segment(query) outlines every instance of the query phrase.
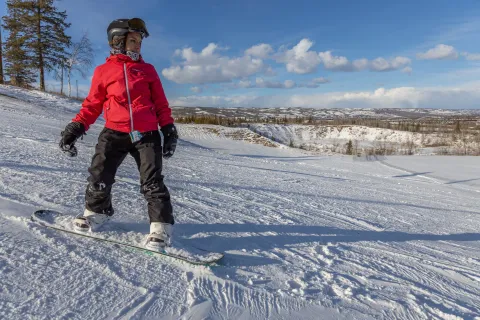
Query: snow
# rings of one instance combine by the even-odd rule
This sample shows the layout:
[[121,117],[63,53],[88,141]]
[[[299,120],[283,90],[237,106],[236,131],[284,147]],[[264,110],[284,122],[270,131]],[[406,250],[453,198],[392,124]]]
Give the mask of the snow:
[[259,133],[264,136],[269,136],[282,143],[289,144],[292,139],[296,143],[321,141],[338,139],[345,142],[349,140],[357,140],[373,142],[379,140],[383,140],[398,143],[404,143],[409,140],[413,140],[419,144],[421,134],[414,134],[410,132],[392,130],[388,129],[373,128],[364,126],[324,126],[302,125],[281,125],[255,124],[250,126],[252,130]]
[[465,133],[464,138],[458,136],[454,139],[452,134],[444,132],[428,133],[419,133],[396,130],[355,125],[322,125],[248,124],[250,131],[284,145],[325,154],[337,153],[346,154],[346,144],[352,141],[353,153],[368,154],[376,150],[380,153],[392,154],[439,155],[450,154],[459,154],[480,155],[480,140],[473,132]]
[[[82,210],[88,167],[103,122],[100,118],[78,145],[78,157],[70,158],[58,152],[59,133],[80,107],[80,103],[49,95],[0,86],[0,238],[0,319],[50,318],[89,319],[474,319],[480,319],[480,169],[478,157],[394,156],[372,161],[355,161],[351,156],[317,155],[293,148],[265,146],[262,139],[238,139],[238,129],[210,126],[178,125],[181,138],[175,155],[164,163],[165,181],[171,192],[176,218],[175,237],[202,247],[227,253],[220,266],[210,268],[149,256],[89,239],[64,234],[44,228],[30,221],[29,217],[35,208],[50,208],[75,215]],[[145,201],[139,192],[138,173],[133,159],[127,158],[117,174],[112,196],[116,213],[112,222],[127,230],[118,237],[128,240],[149,229]]]
[[[358,151],[360,152],[364,149],[370,149],[375,146],[396,147],[402,149],[409,143],[413,144],[417,150],[412,150],[419,154],[426,154],[438,152],[437,148],[429,148],[424,146],[439,144],[443,146],[445,136],[441,134],[423,134],[389,129],[377,128],[363,126],[341,125],[337,126],[301,125],[252,124],[248,127],[254,132],[285,145],[325,153],[333,152],[340,153],[344,152],[345,148],[345,144],[351,141],[358,144]],[[469,143],[471,148],[479,148],[473,141]],[[454,145],[458,145],[458,143],[451,142]]]
[[480,111],[475,109],[434,109],[420,108],[416,109],[398,108],[330,108],[326,109],[297,107],[293,108],[269,108],[223,107],[219,106],[211,107],[200,107],[192,108],[180,106],[173,106],[173,112],[180,115],[200,113],[204,115],[216,115],[222,117],[226,116],[235,117],[242,117],[250,120],[257,119],[266,119],[270,117],[276,117],[282,119],[286,117],[291,119],[297,117],[303,118],[324,119],[358,118],[383,119],[433,119],[447,116],[466,117],[479,117]]

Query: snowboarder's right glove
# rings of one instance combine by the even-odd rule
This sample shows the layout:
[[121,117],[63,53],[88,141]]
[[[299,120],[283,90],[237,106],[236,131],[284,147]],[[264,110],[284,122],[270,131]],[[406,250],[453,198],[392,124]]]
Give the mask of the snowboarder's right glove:
[[163,157],[165,158],[169,158],[173,155],[175,151],[178,138],[178,133],[174,124],[169,124],[160,128],[161,131],[164,137],[163,150]]
[[76,140],[81,137],[85,134],[85,128],[83,124],[79,122],[70,122],[61,133],[62,137],[59,144],[61,150],[71,157],[75,157],[77,154],[77,149],[75,145]]

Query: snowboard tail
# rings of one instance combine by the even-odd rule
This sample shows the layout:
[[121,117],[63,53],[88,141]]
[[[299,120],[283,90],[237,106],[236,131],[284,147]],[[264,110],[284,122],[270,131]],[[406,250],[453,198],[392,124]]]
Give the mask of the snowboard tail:
[[216,263],[223,258],[224,254],[217,252],[213,252],[190,246],[182,243],[178,241],[174,241],[174,246],[167,247],[162,251],[156,251],[146,248],[140,244],[134,242],[130,243],[110,237],[103,237],[101,232],[78,232],[74,230],[71,222],[73,218],[58,211],[41,209],[34,212],[31,216],[32,221],[42,226],[59,231],[113,244],[126,248],[137,250],[151,255],[168,257],[184,261],[196,265],[203,265],[208,266]]

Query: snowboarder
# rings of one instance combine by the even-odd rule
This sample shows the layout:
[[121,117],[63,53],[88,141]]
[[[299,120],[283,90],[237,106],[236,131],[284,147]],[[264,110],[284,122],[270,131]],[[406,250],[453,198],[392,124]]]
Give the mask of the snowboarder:
[[[82,104],[82,108],[61,133],[60,149],[72,157],[77,155],[75,144],[78,138],[82,137],[103,111],[105,126],[99,136],[89,170],[89,175],[85,196],[85,209],[83,214],[75,218],[73,222],[75,230],[82,232],[95,229],[110,219],[114,212],[111,200],[111,191],[117,169],[128,154],[132,155],[137,164],[140,175],[141,191],[148,203],[148,211],[150,222],[150,231],[145,244],[148,249],[160,250],[171,244],[174,220],[169,192],[163,181],[162,168],[162,157],[169,158],[174,154],[178,136],[171,113],[159,76],[152,65],[144,62],[140,53],[142,40],[149,36],[144,20],[137,18],[131,19],[118,19],[111,22],[107,29],[108,40],[111,50],[106,62],[95,69],[89,94]],[[163,150],[158,126],[164,137]]]

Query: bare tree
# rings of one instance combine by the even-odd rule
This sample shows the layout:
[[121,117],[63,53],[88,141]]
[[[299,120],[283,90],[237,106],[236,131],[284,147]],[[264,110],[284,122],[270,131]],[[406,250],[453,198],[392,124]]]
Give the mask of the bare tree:
[[3,59],[2,50],[3,44],[1,38],[1,25],[0,27],[0,84],[3,84],[4,82],[3,65]]
[[353,142],[354,155],[359,156],[360,156],[361,150],[359,150],[359,141],[355,139]]
[[405,151],[404,151],[406,155],[413,155],[416,148],[415,144],[413,140],[414,139],[408,138],[406,142],[404,144]]
[[460,135],[459,139],[461,143],[462,151],[463,155],[467,155],[468,154],[469,138],[467,134],[464,131],[460,133]]
[[340,146],[340,142],[336,139],[333,139],[332,145],[330,147],[331,152],[338,152],[339,146]]
[[476,147],[476,154],[474,155],[480,156],[480,132],[479,132],[475,134],[474,139]]
[[65,61],[62,61],[61,63],[60,61],[54,70],[54,77],[55,79],[60,81],[60,94],[64,95],[64,75],[66,67],[66,65]]
[[91,43],[86,32],[85,32],[79,42],[73,43],[69,56],[65,63],[65,69],[68,81],[68,96],[71,96],[71,77],[73,72],[78,72],[82,78],[86,78],[89,70],[93,64],[93,60],[94,56]]

